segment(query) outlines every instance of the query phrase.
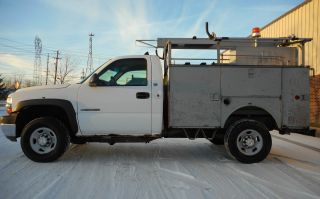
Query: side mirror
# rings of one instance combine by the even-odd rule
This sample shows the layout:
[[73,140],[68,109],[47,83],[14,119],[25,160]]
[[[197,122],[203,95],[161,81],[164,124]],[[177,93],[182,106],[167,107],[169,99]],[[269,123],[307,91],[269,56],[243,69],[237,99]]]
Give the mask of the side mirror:
[[90,79],[89,84],[90,87],[94,87],[98,86],[98,80],[99,82],[98,75],[96,73],[92,75]]

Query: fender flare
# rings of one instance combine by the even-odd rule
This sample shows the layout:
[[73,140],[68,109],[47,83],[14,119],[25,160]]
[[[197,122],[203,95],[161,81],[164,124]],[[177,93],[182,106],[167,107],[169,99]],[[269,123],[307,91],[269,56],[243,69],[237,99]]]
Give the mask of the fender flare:
[[67,117],[68,121],[67,121],[70,126],[71,130],[73,135],[77,133],[78,131],[78,125],[77,120],[76,113],[72,104],[70,101],[62,99],[30,99],[32,100],[19,101],[14,112],[19,112],[24,109],[29,107],[36,106],[55,106],[60,108],[63,109]]
[[[226,128],[228,124],[229,125],[232,120],[232,118],[236,113],[240,111],[253,110],[260,111],[258,112],[262,113],[271,119],[273,127],[274,125],[276,130],[277,129],[279,128],[279,124],[277,122],[274,116],[274,115],[262,107],[254,106],[243,106],[235,109],[231,112],[225,120],[223,124],[223,127]],[[248,113],[244,114],[247,115],[248,115]],[[256,114],[251,114],[254,115]]]

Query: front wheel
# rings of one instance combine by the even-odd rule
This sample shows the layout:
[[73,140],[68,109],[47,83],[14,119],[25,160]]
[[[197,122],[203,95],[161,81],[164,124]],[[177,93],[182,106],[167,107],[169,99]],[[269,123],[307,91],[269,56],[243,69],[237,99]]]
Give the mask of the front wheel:
[[224,143],[227,150],[230,155],[239,161],[245,163],[254,163],[259,162],[265,159],[268,155],[271,149],[272,143],[271,135],[268,130],[263,123],[259,122],[255,120],[248,119],[244,119],[238,121],[234,123],[228,128],[224,138]]
[[33,120],[26,125],[23,130],[21,136],[21,146],[24,153],[28,158],[36,162],[50,162],[55,160],[62,156],[67,149],[69,145],[70,141],[69,133],[67,129],[63,123],[55,118],[49,117],[38,118]]

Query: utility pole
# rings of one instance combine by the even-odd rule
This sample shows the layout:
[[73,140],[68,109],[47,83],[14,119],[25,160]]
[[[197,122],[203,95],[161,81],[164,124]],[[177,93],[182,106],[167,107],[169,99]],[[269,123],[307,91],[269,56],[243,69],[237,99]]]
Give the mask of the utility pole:
[[92,38],[94,35],[95,34],[91,33],[89,35],[89,49],[88,58],[87,62],[86,75],[90,74],[93,70],[93,66],[92,51]]
[[48,80],[49,66],[48,68],[49,62],[49,52],[47,55],[47,62],[46,75],[46,86],[48,84]]
[[56,54],[55,60],[56,58],[55,67],[55,71],[54,80],[54,84],[56,84],[57,76],[58,61],[58,60],[62,58],[59,58],[59,51],[57,51]]

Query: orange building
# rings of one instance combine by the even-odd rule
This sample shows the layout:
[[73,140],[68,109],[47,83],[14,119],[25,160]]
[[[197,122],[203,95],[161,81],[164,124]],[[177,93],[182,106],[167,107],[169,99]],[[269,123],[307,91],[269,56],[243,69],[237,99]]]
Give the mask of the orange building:
[[305,64],[313,68],[315,72],[315,76],[310,78],[310,118],[311,126],[320,127],[320,0],[307,0],[302,3],[294,8],[285,13],[268,24],[261,28],[261,37],[286,37],[289,35],[293,34],[298,37],[305,38],[313,38],[313,42],[308,42],[305,47]]

